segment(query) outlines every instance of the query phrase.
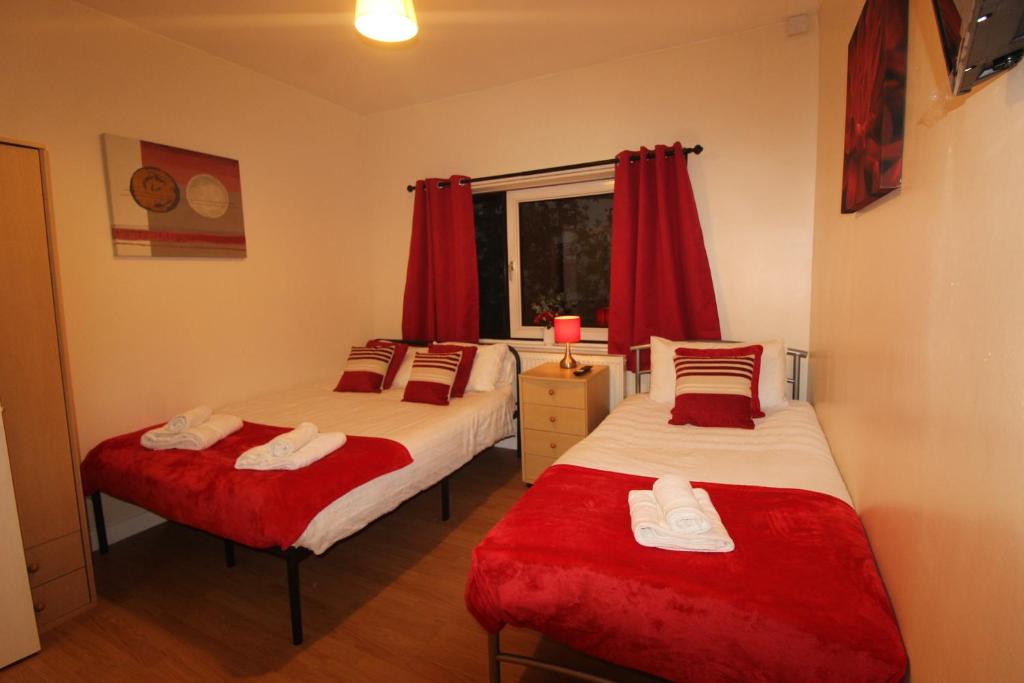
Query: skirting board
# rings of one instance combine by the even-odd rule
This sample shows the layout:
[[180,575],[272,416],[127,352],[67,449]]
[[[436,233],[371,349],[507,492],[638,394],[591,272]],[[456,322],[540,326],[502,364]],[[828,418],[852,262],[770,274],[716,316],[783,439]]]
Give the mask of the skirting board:
[[[145,511],[140,514],[112,523],[107,523],[107,530],[108,544],[112,544],[165,522],[165,519],[149,511]],[[91,547],[94,551],[98,550],[99,546],[95,528],[95,522],[90,508],[89,513],[89,527]]]

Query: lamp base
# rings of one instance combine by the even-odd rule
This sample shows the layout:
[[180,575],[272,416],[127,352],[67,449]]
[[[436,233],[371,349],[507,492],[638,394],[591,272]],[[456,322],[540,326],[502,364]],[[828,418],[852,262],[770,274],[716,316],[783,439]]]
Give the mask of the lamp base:
[[571,345],[567,343],[564,357],[562,359],[559,363],[559,367],[563,369],[572,369],[578,367],[578,362],[573,357],[571,353]]

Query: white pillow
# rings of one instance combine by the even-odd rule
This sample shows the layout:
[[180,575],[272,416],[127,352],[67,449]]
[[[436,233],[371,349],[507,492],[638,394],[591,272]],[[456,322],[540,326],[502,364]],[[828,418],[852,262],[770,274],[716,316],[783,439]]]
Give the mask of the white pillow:
[[461,342],[440,342],[446,345],[475,346],[477,350],[467,385],[467,391],[485,392],[492,391],[501,384],[506,366],[506,358],[511,356],[507,344],[493,344],[479,345]]
[[500,373],[495,383],[495,388],[500,388],[515,384],[517,377],[517,365],[515,356],[512,352],[508,352],[505,356]]
[[732,348],[756,344],[763,346],[760,370],[758,397],[762,410],[787,405],[787,357],[785,345],[782,340],[774,340],[763,342],[696,342],[674,341],[652,335],[651,340],[651,361],[650,398],[657,402],[672,405],[675,400],[675,375],[674,360],[675,350],[680,347],[705,349],[714,348]]

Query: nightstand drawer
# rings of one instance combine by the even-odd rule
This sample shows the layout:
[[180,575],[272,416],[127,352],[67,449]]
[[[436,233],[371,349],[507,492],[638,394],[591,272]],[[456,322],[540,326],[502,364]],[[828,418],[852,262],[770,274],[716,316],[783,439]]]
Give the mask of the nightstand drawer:
[[524,379],[522,383],[523,395],[521,401],[525,403],[539,405],[558,406],[582,409],[586,402],[585,394],[586,390],[584,383],[572,382],[547,381],[535,379]]
[[532,455],[524,453],[522,463],[522,478],[525,483],[533,483],[543,472],[548,467],[554,462],[556,458],[542,456]]
[[554,406],[528,405],[524,411],[523,422],[525,429],[585,436],[587,432],[586,415],[584,410]]
[[549,458],[555,458],[560,456],[572,446],[581,440],[582,436],[547,432],[529,429],[524,429],[523,435],[524,439],[523,452],[527,454]]

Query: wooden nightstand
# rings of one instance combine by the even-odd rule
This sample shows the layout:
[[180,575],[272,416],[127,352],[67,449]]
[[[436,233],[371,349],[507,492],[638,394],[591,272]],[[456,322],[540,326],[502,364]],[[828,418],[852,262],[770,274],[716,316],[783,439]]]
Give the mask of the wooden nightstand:
[[573,370],[562,370],[555,361],[533,368],[521,374],[519,380],[521,410],[522,460],[522,476],[524,482],[531,483],[566,450],[589,434],[607,415],[609,410],[609,374],[607,366],[595,365],[590,372],[580,377],[573,376]]

